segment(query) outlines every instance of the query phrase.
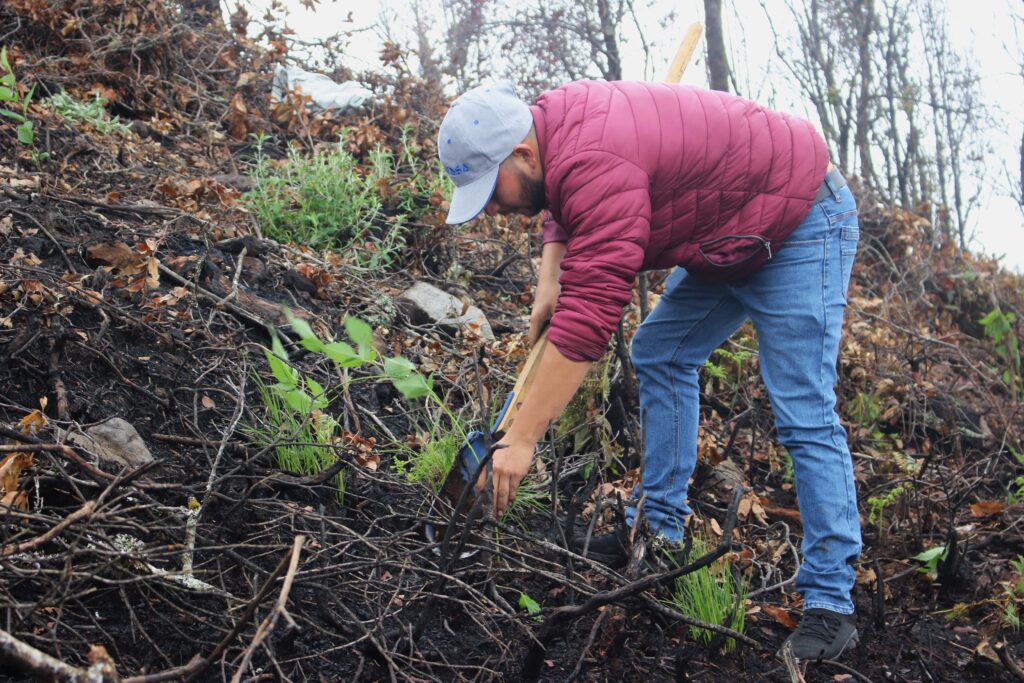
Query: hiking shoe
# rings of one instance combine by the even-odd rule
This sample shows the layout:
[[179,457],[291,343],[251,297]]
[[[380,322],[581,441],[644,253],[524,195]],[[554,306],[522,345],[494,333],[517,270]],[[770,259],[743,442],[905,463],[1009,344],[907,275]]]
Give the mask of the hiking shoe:
[[[629,551],[629,539],[627,530],[617,528],[614,532],[592,536],[587,547],[586,557],[614,569],[620,569],[627,564],[630,556]],[[583,554],[584,537],[573,540],[573,550],[578,553]]]
[[789,645],[796,659],[803,660],[836,659],[846,650],[855,646],[858,641],[858,634],[855,625],[855,615],[846,615],[820,608],[813,608],[805,611],[797,628],[784,643],[783,648]]

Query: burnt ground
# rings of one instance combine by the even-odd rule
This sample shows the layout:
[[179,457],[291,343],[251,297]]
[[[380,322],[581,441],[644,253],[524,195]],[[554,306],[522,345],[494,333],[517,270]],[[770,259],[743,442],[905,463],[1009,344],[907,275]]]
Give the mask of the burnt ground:
[[[450,508],[394,470],[395,460],[424,449],[429,426],[441,419],[434,402],[407,400],[373,369],[357,368],[346,391],[334,366],[297,346],[281,305],[308,320],[323,337],[340,338],[347,314],[370,321],[381,353],[403,355],[433,377],[436,394],[472,428],[484,422],[480,406],[509,391],[520,362],[532,277],[526,226],[479,224],[458,232],[442,225],[443,197],[423,197],[399,260],[383,268],[360,268],[347,252],[318,252],[261,238],[240,201],[256,129],[269,131],[280,157],[285,140],[329,140],[347,125],[346,146],[361,159],[377,144],[395,147],[410,124],[424,162],[433,159],[431,123],[444,99],[397,68],[377,82],[391,94],[374,109],[343,120],[313,115],[297,100],[277,107],[266,97],[274,58],[223,29],[197,28],[147,3],[46,8],[26,0],[0,8],[18,73],[33,73],[41,88],[64,87],[78,96],[99,85],[134,131],[120,137],[60,118],[40,104],[32,108],[41,162],[0,123],[0,416],[6,457],[19,452],[23,471],[5,480],[0,563],[0,628],[19,642],[77,669],[97,660],[127,680],[529,680],[794,680],[774,653],[799,616],[799,596],[791,589],[801,528],[785,457],[775,438],[750,330],[740,330],[703,379],[701,462],[693,484],[694,530],[706,533],[749,583],[744,641],[728,652],[724,639],[696,639],[646,572],[610,572],[567,553],[562,531],[604,530],[616,519],[616,495],[636,477],[638,433],[632,375],[616,345],[548,444],[536,474],[544,508],[502,524],[484,515],[465,542],[479,552],[466,559],[424,537],[424,522],[445,524]],[[855,464],[865,538],[856,591],[862,645],[838,663],[811,663],[800,674],[806,681],[1018,681],[1024,646],[1014,622],[1021,608],[1022,505],[1013,495],[1024,472],[1019,373],[979,321],[993,309],[1020,314],[1022,283],[994,263],[958,252],[912,213],[879,205],[862,189],[863,239],[851,292],[838,391]],[[266,414],[254,378],[273,383],[264,355],[270,325],[287,339],[293,365],[332,390],[326,411],[337,418],[336,465],[318,474],[282,471],[269,444],[246,431]],[[498,335],[494,342],[413,323],[390,303],[417,278],[460,293],[485,310]],[[67,436],[116,416],[134,426],[156,461],[142,468],[113,466]],[[138,14],[121,39],[137,48],[134,63],[114,46],[111,15],[127,8]],[[4,680],[25,678],[25,660],[0,648]],[[929,573],[912,557],[939,544],[952,549]],[[96,31],[61,36],[63,13],[73,11]],[[638,300],[624,317],[623,345],[643,313]],[[398,172],[382,193],[385,199],[410,178]],[[525,594],[542,608],[532,616],[519,603]],[[736,482],[746,488],[738,506],[729,507]],[[190,557],[196,584],[180,581]],[[650,277],[652,304],[663,273]],[[377,238],[396,224],[384,218]]]

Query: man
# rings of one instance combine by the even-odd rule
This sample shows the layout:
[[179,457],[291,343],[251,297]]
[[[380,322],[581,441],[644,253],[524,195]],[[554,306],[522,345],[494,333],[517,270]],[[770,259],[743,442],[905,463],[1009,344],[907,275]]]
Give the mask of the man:
[[[835,411],[836,364],[848,283],[859,236],[856,206],[843,178],[828,163],[826,145],[810,123],[725,93],[665,84],[574,82],[541,95],[532,107],[520,101],[509,83],[474,88],[456,100],[439,127],[438,153],[455,186],[447,222],[466,222],[480,213],[533,216],[547,208],[540,272],[530,326],[531,342],[550,318],[549,346],[536,372],[537,379],[492,461],[495,513],[502,513],[531,464],[537,442],[570,400],[590,367],[605,351],[639,270],[678,267],[666,281],[663,297],[633,338],[632,356],[640,383],[640,405],[645,425],[644,514],[653,532],[671,542],[682,540],[688,482],[696,463],[699,398],[698,371],[711,352],[750,318],[757,329],[761,371],[772,402],[779,438],[792,457],[804,530],[803,559],[795,585],[804,597],[803,621],[788,641],[798,659],[835,658],[857,641],[851,592],[861,543],[853,473],[845,433]],[[592,556],[613,565],[624,561],[626,541],[614,532],[591,541]]]

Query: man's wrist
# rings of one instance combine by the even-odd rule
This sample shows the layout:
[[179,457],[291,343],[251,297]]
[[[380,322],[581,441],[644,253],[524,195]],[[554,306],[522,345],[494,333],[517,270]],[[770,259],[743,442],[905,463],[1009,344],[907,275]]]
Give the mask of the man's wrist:
[[537,441],[529,438],[530,437],[515,436],[511,434],[506,434],[498,442],[511,448],[535,448]]

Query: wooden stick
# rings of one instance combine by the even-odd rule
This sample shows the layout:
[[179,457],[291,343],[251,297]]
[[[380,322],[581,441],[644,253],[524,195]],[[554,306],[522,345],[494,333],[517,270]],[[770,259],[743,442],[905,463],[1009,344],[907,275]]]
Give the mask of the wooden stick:
[[495,433],[505,434],[512,425],[520,407],[535,379],[535,370],[548,344],[548,332],[546,328],[532,348],[512,390],[512,401],[499,424],[494,429]]
[[665,79],[666,83],[678,83],[682,76],[690,61],[703,32],[703,24],[696,22],[690,25],[681,42],[671,66]]
[[305,535],[297,535],[294,540],[288,569],[277,601],[270,613],[260,624],[252,641],[246,649],[241,663],[231,679],[231,683],[239,683],[244,672],[248,667],[252,656],[259,644],[274,630],[279,616],[283,614],[293,629],[298,627],[285,610],[287,601],[297,569],[301,550],[305,540]]

